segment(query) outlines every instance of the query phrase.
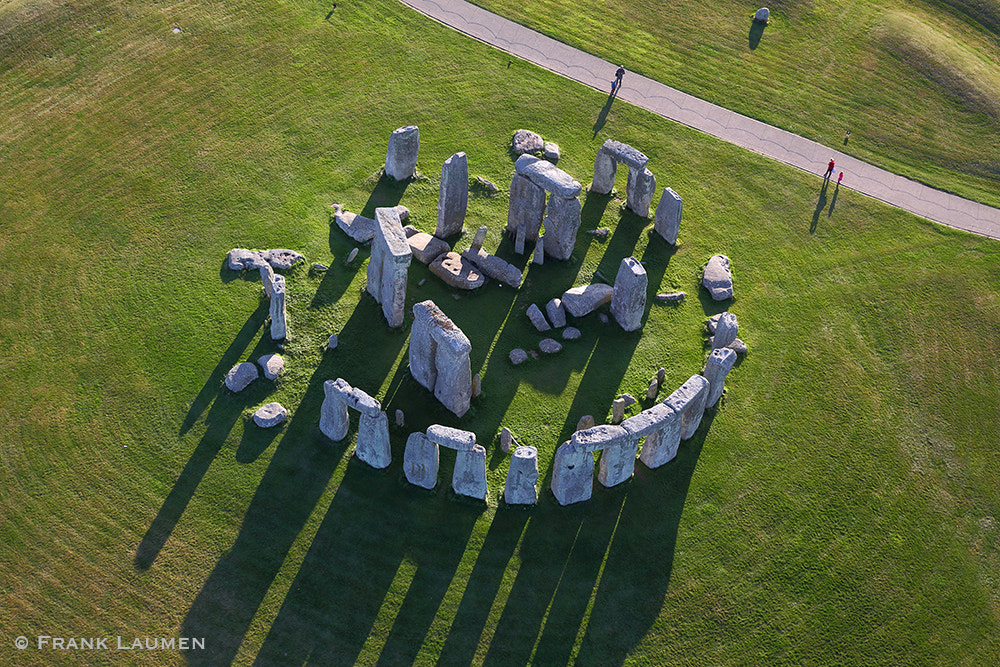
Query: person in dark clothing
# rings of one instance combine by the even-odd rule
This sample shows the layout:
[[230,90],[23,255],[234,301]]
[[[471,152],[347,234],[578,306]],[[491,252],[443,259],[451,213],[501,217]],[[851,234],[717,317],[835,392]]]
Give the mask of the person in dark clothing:
[[829,179],[833,172],[835,167],[835,161],[831,158],[828,164],[827,170],[824,176],[825,179]]

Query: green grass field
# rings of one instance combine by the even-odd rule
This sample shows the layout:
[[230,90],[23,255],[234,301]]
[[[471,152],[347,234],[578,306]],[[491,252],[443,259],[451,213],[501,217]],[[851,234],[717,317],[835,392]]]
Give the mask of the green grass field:
[[[913,179],[996,207],[1000,204],[1000,0],[893,1],[887,2],[784,0],[770,4],[771,21],[767,29],[754,28],[751,20],[757,6],[721,1],[624,2],[547,0],[475,0],[476,4],[577,47],[689,93],[824,144]],[[847,129],[852,131],[848,144],[843,142]]]
[[[8,3],[0,6],[0,177],[6,188],[0,204],[0,344],[0,517],[0,663],[19,665],[305,664],[984,665],[1000,663],[1000,467],[1000,243],[943,228],[799,172],[615,102],[598,137],[592,131],[606,97],[453,34],[391,0],[330,6],[309,2]],[[409,273],[408,303],[431,298],[469,335],[484,393],[461,421],[443,409],[407,373],[407,329],[392,332],[363,288],[367,248],[347,266],[352,243],[330,220],[330,202],[369,213],[378,205],[405,204],[416,227],[433,232],[441,162],[459,149],[469,155],[470,171],[502,186],[499,197],[472,196],[462,249],[479,223],[490,227],[486,248],[528,268],[520,291],[492,284],[457,298],[415,261]],[[706,356],[704,319],[729,306],[751,351],[729,377],[726,396],[672,463],[609,490],[596,484],[592,501],[562,509],[548,490],[550,458],[585,413],[607,420],[612,400],[625,390],[640,398],[660,365],[673,388],[701,369]],[[685,198],[680,243],[675,250],[650,233],[651,223],[624,212],[619,197],[586,196],[582,229],[609,227],[606,242],[581,232],[572,260],[527,267],[503,234],[512,166],[508,139],[520,126],[535,130],[562,147],[560,166],[586,185],[600,143],[611,137],[644,150],[658,182]],[[629,334],[592,316],[574,322],[584,334],[556,356],[511,367],[508,350],[538,345],[524,310],[601,274],[612,279],[622,257],[645,260],[651,292],[684,290],[689,297],[677,308],[650,302],[643,331]],[[231,365],[272,351],[259,280],[223,268],[232,247],[297,249],[309,259],[288,276],[290,330],[284,376],[232,395],[221,384]],[[407,485],[400,466],[406,435],[433,422],[470,429],[487,448],[490,496],[484,505],[455,497],[449,488],[454,456],[443,452],[440,485],[431,493]],[[394,464],[375,472],[353,458],[353,436],[334,444],[317,431],[323,380],[341,377],[408,415],[405,429],[392,428]],[[500,499],[507,464],[495,437],[502,425],[541,453],[540,502],[528,511],[506,508]],[[61,651],[34,647],[36,636],[91,637],[200,637],[207,647],[198,651]],[[407,123],[421,126],[420,178],[403,186],[379,180],[389,132]],[[733,260],[737,299],[721,306],[697,288],[701,265],[719,251]],[[247,417],[271,399],[289,408],[290,420],[276,431],[261,431]],[[336,351],[321,349],[331,332],[341,337]]]

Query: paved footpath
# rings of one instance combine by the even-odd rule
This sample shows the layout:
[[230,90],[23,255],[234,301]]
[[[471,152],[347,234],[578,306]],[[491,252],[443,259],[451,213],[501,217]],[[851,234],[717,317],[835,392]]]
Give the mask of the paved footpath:
[[[845,174],[843,186],[939,223],[1000,240],[1000,210],[931,188],[879,168],[820,144],[709,103],[629,71],[618,95],[620,99],[726,141],[822,177],[831,156]],[[599,90],[609,91],[616,65],[552,39],[462,0],[400,0],[406,5],[462,33],[570,79]]]

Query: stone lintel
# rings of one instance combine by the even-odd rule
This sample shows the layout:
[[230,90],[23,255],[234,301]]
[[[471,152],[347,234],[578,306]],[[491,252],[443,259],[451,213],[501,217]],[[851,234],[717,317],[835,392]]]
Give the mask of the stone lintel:
[[459,451],[468,451],[473,449],[476,445],[476,433],[435,424],[428,427],[426,431],[426,436],[429,441],[435,444]]
[[624,443],[629,437],[629,432],[621,426],[613,425],[599,425],[588,429],[574,433],[570,442],[573,447],[589,452],[601,450]]

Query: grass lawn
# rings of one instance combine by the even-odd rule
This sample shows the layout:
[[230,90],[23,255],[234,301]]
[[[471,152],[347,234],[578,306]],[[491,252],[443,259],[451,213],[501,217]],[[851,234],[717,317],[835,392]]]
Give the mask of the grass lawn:
[[[1000,663],[1000,360],[1000,243],[941,227],[765,159],[616,103],[596,139],[591,131],[605,97],[453,34],[391,0],[329,5],[310,2],[161,2],[9,3],[0,8],[0,178],[6,187],[0,203],[0,373],[0,597],[0,663],[22,665],[418,664],[981,665]],[[363,293],[367,248],[348,266],[353,243],[330,221],[330,202],[369,214],[379,205],[405,204],[416,227],[433,232],[441,163],[460,149],[469,155],[470,171],[502,186],[500,196],[471,196],[462,249],[478,225],[489,225],[486,248],[527,268],[520,291],[492,284],[457,298],[416,261],[409,272],[407,303],[432,298],[470,337],[484,392],[462,420],[445,411],[407,373],[407,331],[388,330],[378,305]],[[621,391],[641,397],[661,365],[672,388],[701,370],[706,355],[704,319],[729,307],[751,352],[729,376],[726,395],[674,461],[611,490],[596,484],[592,501],[562,509],[547,490],[552,456],[585,413],[604,421]],[[586,185],[600,143],[612,137],[645,151],[660,188],[670,186],[685,199],[679,247],[667,246],[621,204],[626,178],[620,173],[615,196],[585,196],[582,229],[611,228],[606,242],[581,232],[571,260],[529,267],[504,236],[512,131],[527,127],[562,146],[560,166]],[[643,331],[628,334],[593,315],[573,322],[584,334],[558,354],[511,367],[509,349],[538,346],[524,310],[615,270],[629,254],[646,262],[650,292],[687,291],[679,307],[649,302]],[[309,259],[288,275],[289,330],[285,375],[232,395],[221,382],[233,364],[273,352],[259,280],[223,268],[232,247],[296,249]],[[487,449],[490,495],[485,505],[456,497],[449,488],[454,456],[443,452],[439,486],[430,493],[406,484],[401,465],[405,437],[433,422],[473,430]],[[335,444],[317,431],[323,381],[340,376],[406,414],[406,428],[392,428],[393,465],[376,472],[352,457],[354,434]],[[540,450],[540,502],[529,511],[506,508],[500,497],[508,462],[497,444],[501,425]],[[420,178],[400,186],[378,179],[390,130],[409,123],[421,127]],[[698,286],[701,265],[721,251],[733,260],[737,299],[717,305]],[[204,637],[205,650],[114,651],[116,637]],[[110,649],[79,652],[35,648],[36,636],[111,637]],[[278,430],[261,431],[248,420],[254,408],[275,399],[289,408],[290,420]],[[340,334],[336,351],[322,350],[330,333]]]
[[[1000,6],[999,0],[894,1],[886,2],[783,0],[770,4],[771,22],[764,30],[751,24],[756,6],[719,0],[675,0],[670,2],[586,0],[538,0],[528,3],[511,0],[474,0],[479,5],[560,40],[686,92],[824,144],[913,179],[994,206],[1000,206]],[[845,131],[853,132],[845,146]],[[609,86],[615,72],[607,71]]]

